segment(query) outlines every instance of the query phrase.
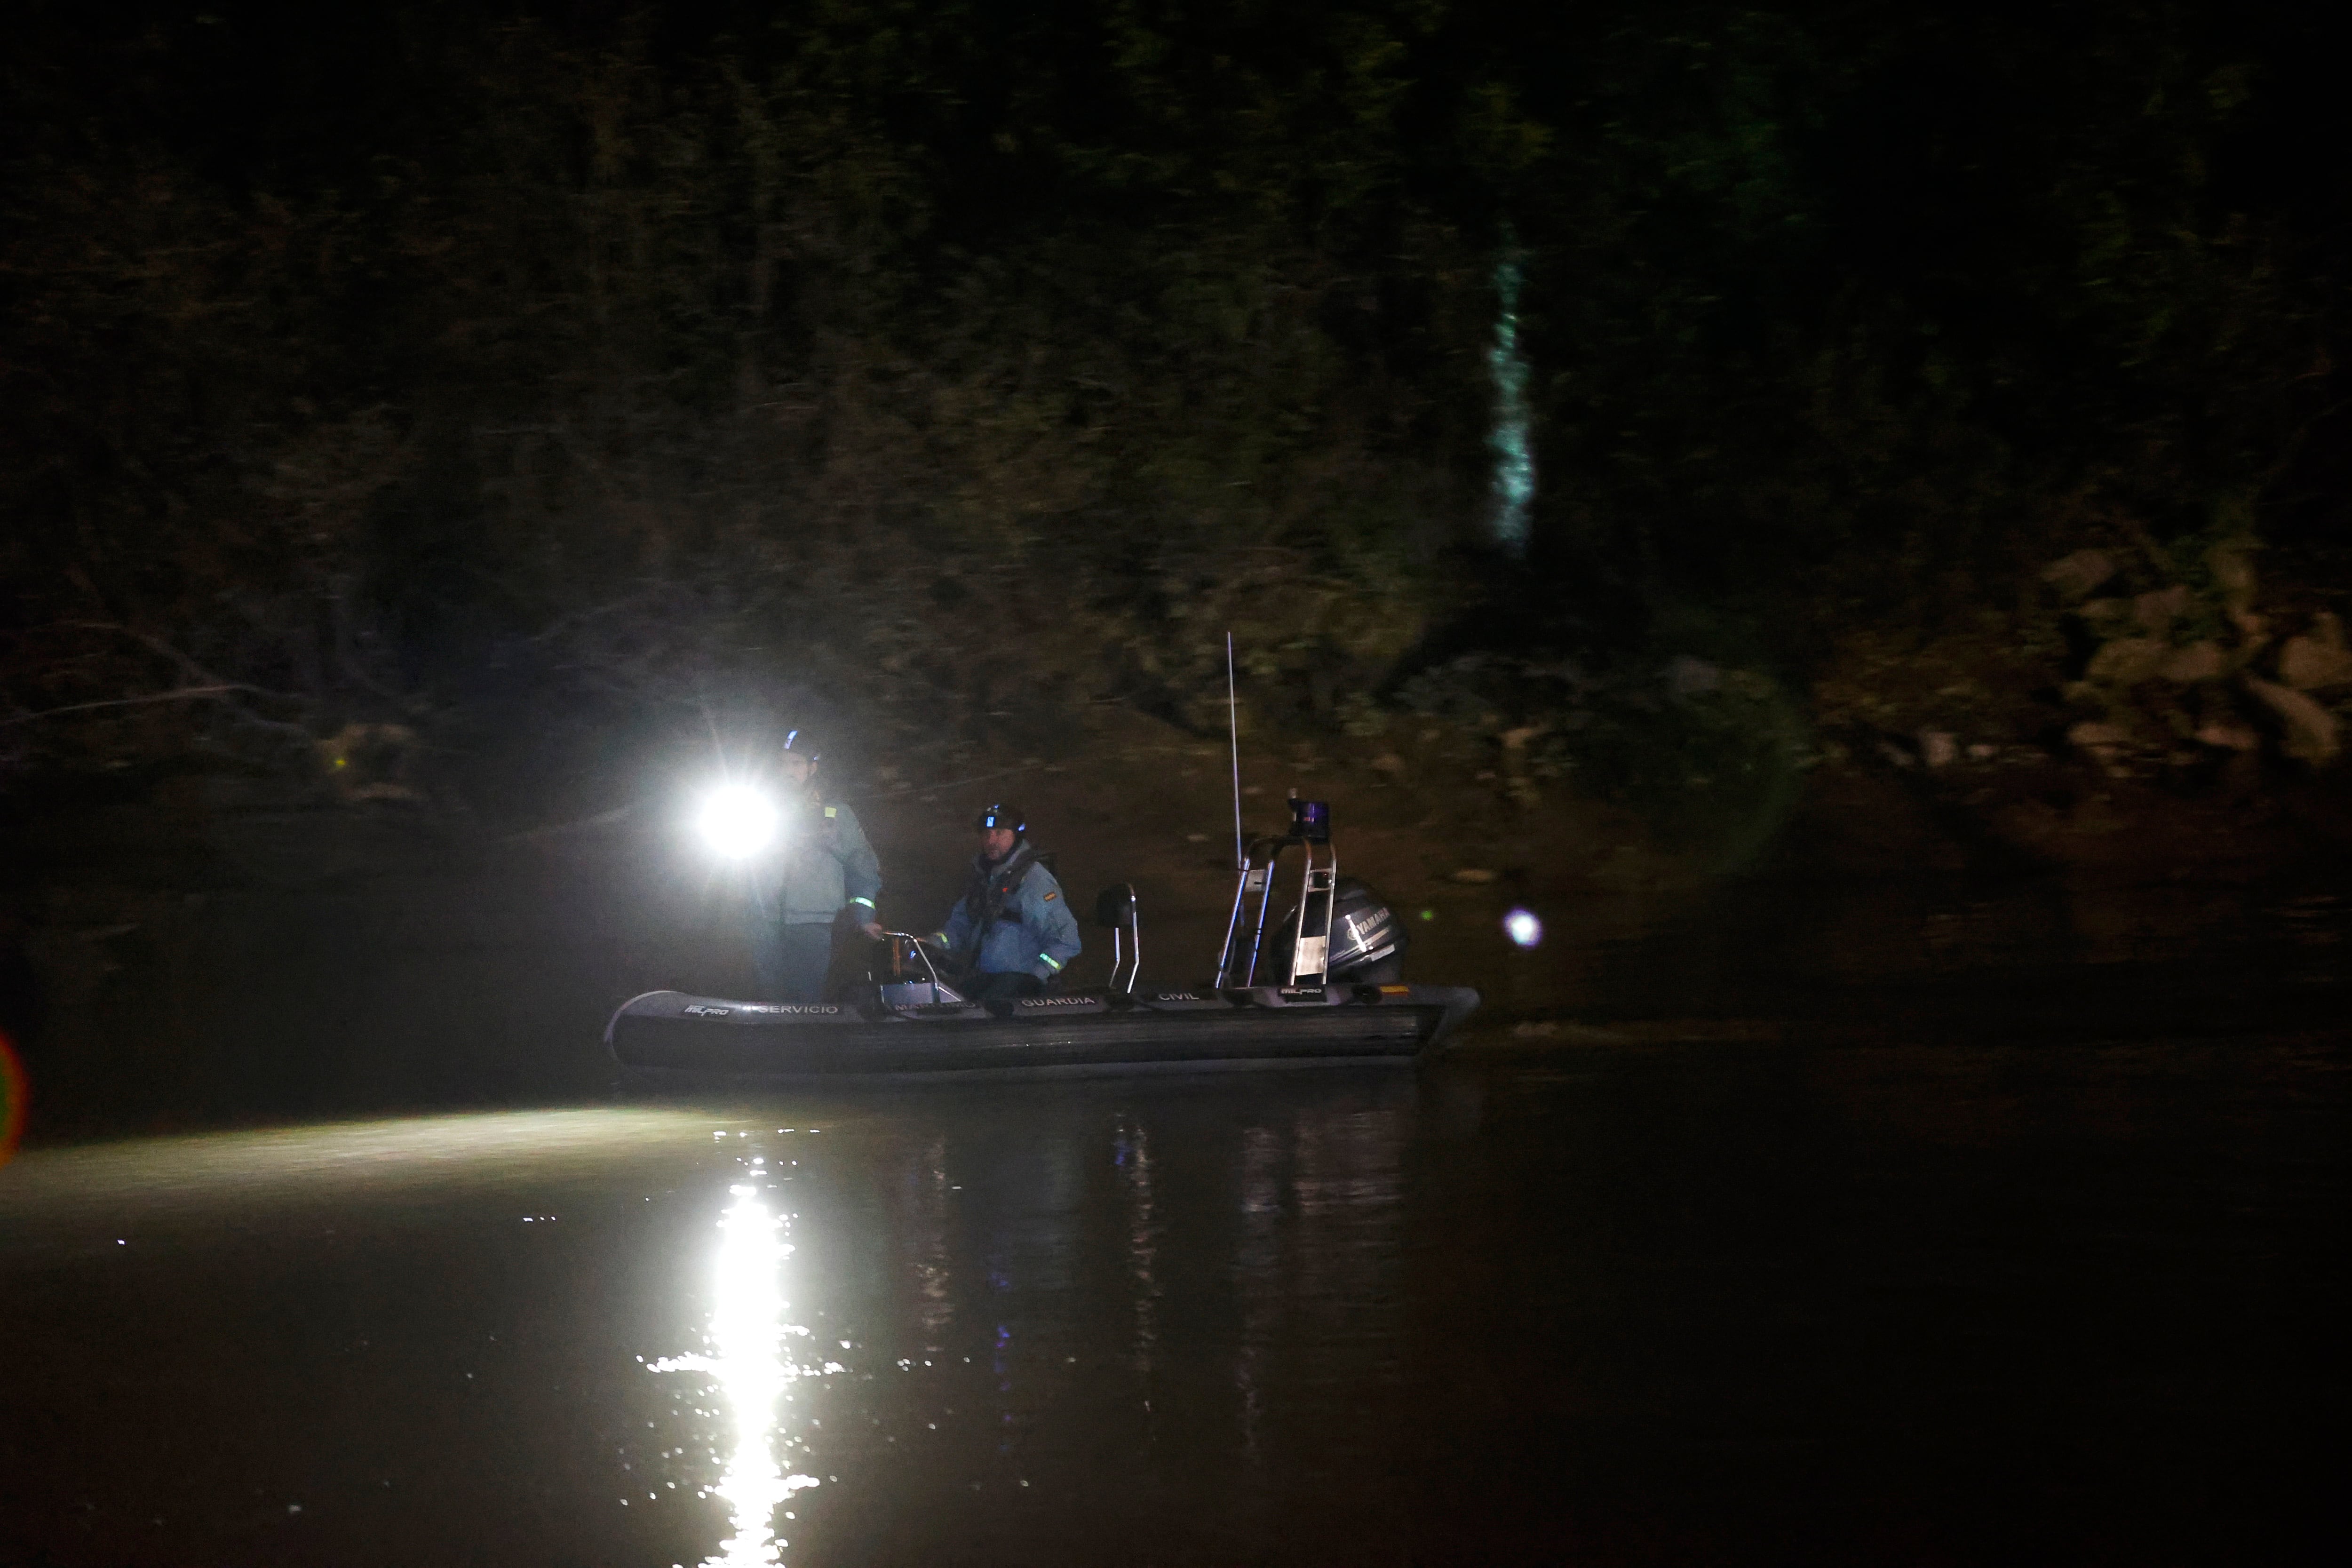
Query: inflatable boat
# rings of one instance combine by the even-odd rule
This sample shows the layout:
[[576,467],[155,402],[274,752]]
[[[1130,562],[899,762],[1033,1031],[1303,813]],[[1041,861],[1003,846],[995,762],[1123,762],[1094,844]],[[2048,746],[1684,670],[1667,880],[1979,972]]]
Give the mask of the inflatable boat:
[[[859,1079],[901,1079],[1412,1065],[1437,1051],[1480,1002],[1475,989],[1404,984],[1399,974],[1407,936],[1391,910],[1362,883],[1340,879],[1325,803],[1293,800],[1290,831],[1252,842],[1237,857],[1239,874],[1224,942],[1212,979],[1188,987],[1139,987],[1141,921],[1132,886],[1113,886],[1097,901],[1096,922],[1113,935],[1111,983],[1104,987],[984,1003],[969,1000],[940,975],[923,942],[906,933],[888,933],[888,971],[842,1001],[810,1005],[759,1003],[658,990],[632,998],[613,1016],[604,1035],[609,1052],[633,1087],[784,1084]],[[1285,850],[1305,851],[1297,902],[1268,930],[1276,872]]]

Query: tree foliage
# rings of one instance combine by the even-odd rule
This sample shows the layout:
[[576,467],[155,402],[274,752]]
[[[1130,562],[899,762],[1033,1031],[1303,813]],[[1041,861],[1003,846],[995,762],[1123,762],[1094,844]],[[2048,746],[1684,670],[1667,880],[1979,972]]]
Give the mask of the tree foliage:
[[[2155,540],[2202,542],[2337,504],[2303,437],[2328,410],[2343,213],[2275,177],[2322,113],[2297,98],[2294,25],[2256,8],[1605,5],[1519,11],[1436,3],[796,4],[482,18],[460,6],[34,9],[11,62],[0,210],[0,673],[16,754],[65,731],[23,715],[77,707],[101,747],[243,746],[388,708],[459,717],[511,705],[586,725],[694,699],[717,682],[795,681],[878,710],[981,722],[1009,701],[1132,700],[1180,717],[1208,687],[1232,626],[1293,700],[1328,710],[1496,626],[1627,647],[1699,626],[1795,669],[1843,616],[1934,620],[2121,516]],[[1522,256],[1542,489],[1532,564],[1504,572],[1480,549],[1493,269],[1507,236]]]

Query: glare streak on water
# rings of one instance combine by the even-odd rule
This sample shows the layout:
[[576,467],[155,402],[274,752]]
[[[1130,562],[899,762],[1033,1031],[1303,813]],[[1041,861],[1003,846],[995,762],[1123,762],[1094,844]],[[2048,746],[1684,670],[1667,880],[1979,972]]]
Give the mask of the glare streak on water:
[[793,1248],[782,1239],[785,1222],[771,1213],[755,1187],[739,1184],[731,1189],[735,1201],[719,1224],[722,1238],[714,1264],[714,1301],[709,1334],[713,1355],[674,1357],[650,1364],[655,1372],[704,1371],[716,1380],[726,1400],[732,1425],[732,1447],[717,1493],[730,1505],[733,1533],[706,1563],[708,1568],[773,1568],[782,1563],[782,1548],[790,1543],[775,1534],[775,1515],[794,1491],[818,1484],[814,1477],[785,1474],[779,1457],[777,1406],[788,1384],[801,1374],[782,1353],[784,1334],[806,1331],[783,1323],[782,1264]]

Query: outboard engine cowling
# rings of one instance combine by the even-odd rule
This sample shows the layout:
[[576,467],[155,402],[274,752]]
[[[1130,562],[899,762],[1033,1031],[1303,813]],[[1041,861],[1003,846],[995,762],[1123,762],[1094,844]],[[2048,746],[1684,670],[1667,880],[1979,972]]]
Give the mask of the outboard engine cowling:
[[[1402,955],[1409,942],[1408,932],[1381,898],[1361,879],[1342,877],[1335,885],[1327,976],[1333,983],[1384,984],[1400,978]],[[1278,976],[1288,969],[1290,934],[1297,927],[1297,907],[1294,903],[1268,933],[1269,962],[1264,968]]]

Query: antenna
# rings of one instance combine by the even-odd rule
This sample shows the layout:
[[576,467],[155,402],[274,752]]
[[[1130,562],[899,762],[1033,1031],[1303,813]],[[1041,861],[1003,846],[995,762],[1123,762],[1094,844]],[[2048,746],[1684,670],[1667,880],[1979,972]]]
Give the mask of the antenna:
[[1241,790],[1239,776],[1237,708],[1233,634],[1229,630],[1225,637],[1228,670],[1229,734],[1231,752],[1236,863],[1237,868],[1245,868],[1247,861],[1243,835]]

